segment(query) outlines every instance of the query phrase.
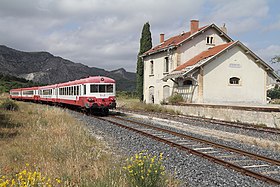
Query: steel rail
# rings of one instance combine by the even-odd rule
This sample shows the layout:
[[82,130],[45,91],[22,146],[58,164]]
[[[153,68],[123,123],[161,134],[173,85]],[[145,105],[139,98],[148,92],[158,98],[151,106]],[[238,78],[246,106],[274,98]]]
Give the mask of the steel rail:
[[183,115],[182,118],[193,120],[198,120],[212,123],[216,123],[218,124],[227,126],[232,127],[244,129],[253,130],[263,132],[273,133],[276,134],[280,134],[280,129],[271,127],[264,127],[255,125],[248,123],[240,123],[228,121],[221,120],[215,119],[211,119],[194,116],[189,116]]
[[[262,132],[264,132],[276,134],[280,134],[280,129],[271,127],[263,127],[255,125],[248,123],[244,123],[221,120],[217,119],[213,119],[205,118],[197,116],[181,115],[180,114],[180,118],[183,118],[191,120],[196,120],[208,122],[226,126],[238,128],[252,130]],[[173,117],[178,117],[171,114],[165,114],[165,115]],[[119,109],[124,110],[126,109],[119,107]]]
[[[230,168],[240,172],[243,174],[247,175],[266,182],[277,185],[280,185],[280,181],[253,171],[247,169],[239,166],[237,165],[212,156],[206,154],[184,146],[174,142],[156,136],[142,131],[132,127],[127,126],[117,122],[103,118],[97,117],[99,119],[114,124],[118,126],[138,133],[164,143],[169,145],[180,149],[196,155],[207,159],[211,161]],[[137,122],[136,124],[139,123],[138,125],[140,125],[151,128],[149,125]],[[126,122],[135,123],[134,121],[133,121],[129,120]],[[154,129],[159,129],[161,128],[155,127],[151,127]],[[112,117],[114,118],[123,120],[122,118]],[[169,130],[163,129],[163,133],[164,132]],[[191,137],[195,139],[193,139],[194,141],[197,138]],[[173,133],[177,134],[178,133],[174,132]],[[213,142],[208,142],[211,143]]]
[[126,121],[132,123],[133,123],[151,128],[164,132],[177,136],[182,138],[186,138],[203,143],[214,146],[215,147],[225,149],[229,151],[234,152],[247,156],[271,163],[276,165],[280,166],[280,161],[260,155],[259,155],[252,153],[239,149],[230,147],[220,144],[216,143],[206,140],[198,138],[180,133],[165,129],[158,127],[153,126],[135,121],[130,120],[117,117],[113,116],[110,117],[115,118],[117,118],[115,119]]

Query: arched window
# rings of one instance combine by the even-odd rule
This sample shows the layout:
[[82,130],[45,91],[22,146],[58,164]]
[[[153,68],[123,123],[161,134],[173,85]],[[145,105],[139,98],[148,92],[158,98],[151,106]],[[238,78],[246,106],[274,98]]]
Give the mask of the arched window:
[[154,103],[154,86],[150,86],[149,89],[149,103]]
[[240,84],[240,78],[236,77],[232,77],[229,79],[229,83],[233,85],[237,85]]
[[163,87],[163,99],[167,99],[170,95],[170,86],[166,85],[164,86]]
[[184,86],[189,86],[193,84],[192,80],[185,80],[183,83]]

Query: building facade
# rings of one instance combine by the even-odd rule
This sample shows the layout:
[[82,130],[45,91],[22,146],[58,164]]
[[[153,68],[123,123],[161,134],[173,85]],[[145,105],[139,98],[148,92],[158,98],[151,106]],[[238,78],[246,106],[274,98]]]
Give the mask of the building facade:
[[164,34],[160,34],[160,44],[154,47],[142,55],[144,63],[144,85],[143,89],[144,99],[145,103],[154,103],[158,104],[166,101],[169,96],[176,94],[181,94],[186,102],[191,103],[246,103],[265,104],[267,87],[275,82],[278,78],[277,74],[273,70],[273,69],[243,44],[239,41],[233,41],[227,34],[225,25],[220,28],[213,24],[199,28],[199,22],[196,20],[192,20],[190,26],[190,31],[179,34],[164,41]]

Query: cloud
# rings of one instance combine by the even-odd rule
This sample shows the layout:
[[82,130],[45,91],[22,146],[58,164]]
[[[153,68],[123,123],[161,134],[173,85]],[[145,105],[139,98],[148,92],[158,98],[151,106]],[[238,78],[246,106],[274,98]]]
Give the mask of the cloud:
[[25,0],[23,4],[21,0],[4,0],[0,2],[0,40],[3,44],[20,50],[29,51],[48,51],[58,56],[88,65],[107,69],[111,69],[123,67],[131,71],[135,71],[136,63],[136,56],[138,52],[141,30],[144,23],[148,21],[150,22],[153,35],[158,39],[159,32],[166,30],[175,30],[178,25],[178,20],[182,20],[187,21],[203,4],[203,0],[197,0],[196,2],[183,0],[165,1],[158,0],[144,1],[137,0],[133,1],[123,0],[56,0]]
[[267,62],[269,62],[274,56],[279,55],[280,55],[280,45],[278,44],[279,45],[275,44],[271,44],[273,45],[270,45],[264,48],[262,48],[258,50],[256,50],[256,53],[263,59]]
[[267,63],[275,70],[278,72],[280,71],[280,63],[271,63],[271,59],[277,55],[280,55],[280,45],[278,44],[279,45],[275,44],[271,44],[273,45],[270,45],[266,47],[262,48],[258,50],[256,50],[256,54],[260,57]]
[[[136,56],[138,52],[141,31],[144,23],[148,21],[150,22],[154,46],[159,43],[159,34],[163,32],[167,38],[179,33],[189,30],[189,19],[199,19],[201,25],[215,23],[219,26],[226,22],[230,34],[241,34],[261,27],[261,21],[266,17],[269,12],[269,7],[267,1],[263,0],[254,1],[250,0],[245,1],[241,0],[234,1],[214,0],[205,1],[201,0],[175,0],[171,1],[165,0],[148,0],[150,1],[136,0],[132,1],[126,0],[25,0],[24,4],[22,0],[0,0],[0,38],[1,44],[25,51],[48,51],[55,55],[80,63],[109,70],[123,67],[130,71],[135,71],[136,65]],[[271,25],[271,28],[278,27],[277,23],[276,25]]]
[[228,27],[232,34],[238,34],[250,31],[252,31],[261,27],[260,21],[268,16],[269,10],[269,6],[267,0],[257,0],[259,1],[251,0],[245,0],[247,1],[241,0],[230,1],[216,0],[212,0],[209,4],[214,6],[211,10],[209,15],[205,15],[208,19],[213,21],[218,24],[227,23]]

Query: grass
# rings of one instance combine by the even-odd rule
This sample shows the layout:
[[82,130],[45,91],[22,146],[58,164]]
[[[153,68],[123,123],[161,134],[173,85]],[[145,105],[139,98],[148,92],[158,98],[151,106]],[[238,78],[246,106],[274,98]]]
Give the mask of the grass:
[[147,104],[139,101],[139,99],[133,98],[122,97],[118,97],[117,99],[118,105],[117,107],[121,107],[134,110],[140,110],[148,112],[157,112],[161,113],[178,114],[179,116],[180,112],[178,111],[176,111],[172,109],[169,109],[163,106],[156,104]]
[[4,173],[16,173],[24,169],[23,167],[27,163],[38,169],[43,173],[53,178],[60,177],[68,185],[82,184],[84,180],[88,181],[96,179],[100,177],[105,173],[109,166],[108,162],[111,155],[103,152],[104,146],[88,134],[83,125],[61,109],[52,107],[26,103],[20,103],[18,112],[8,111],[1,111],[1,131],[0,147],[1,151],[0,156],[0,176]]
[[[21,184],[25,184],[33,182],[37,184],[41,184],[37,186],[85,186],[108,187],[127,187],[131,186],[122,167],[124,158],[114,158],[110,148],[106,147],[105,143],[98,141],[90,134],[83,123],[75,119],[63,109],[49,106],[30,103],[16,102],[19,107],[19,111],[0,110],[0,186],[5,186],[7,181],[9,186],[20,178]],[[178,186],[173,177],[169,179],[165,186]],[[6,100],[1,97],[0,105]]]

